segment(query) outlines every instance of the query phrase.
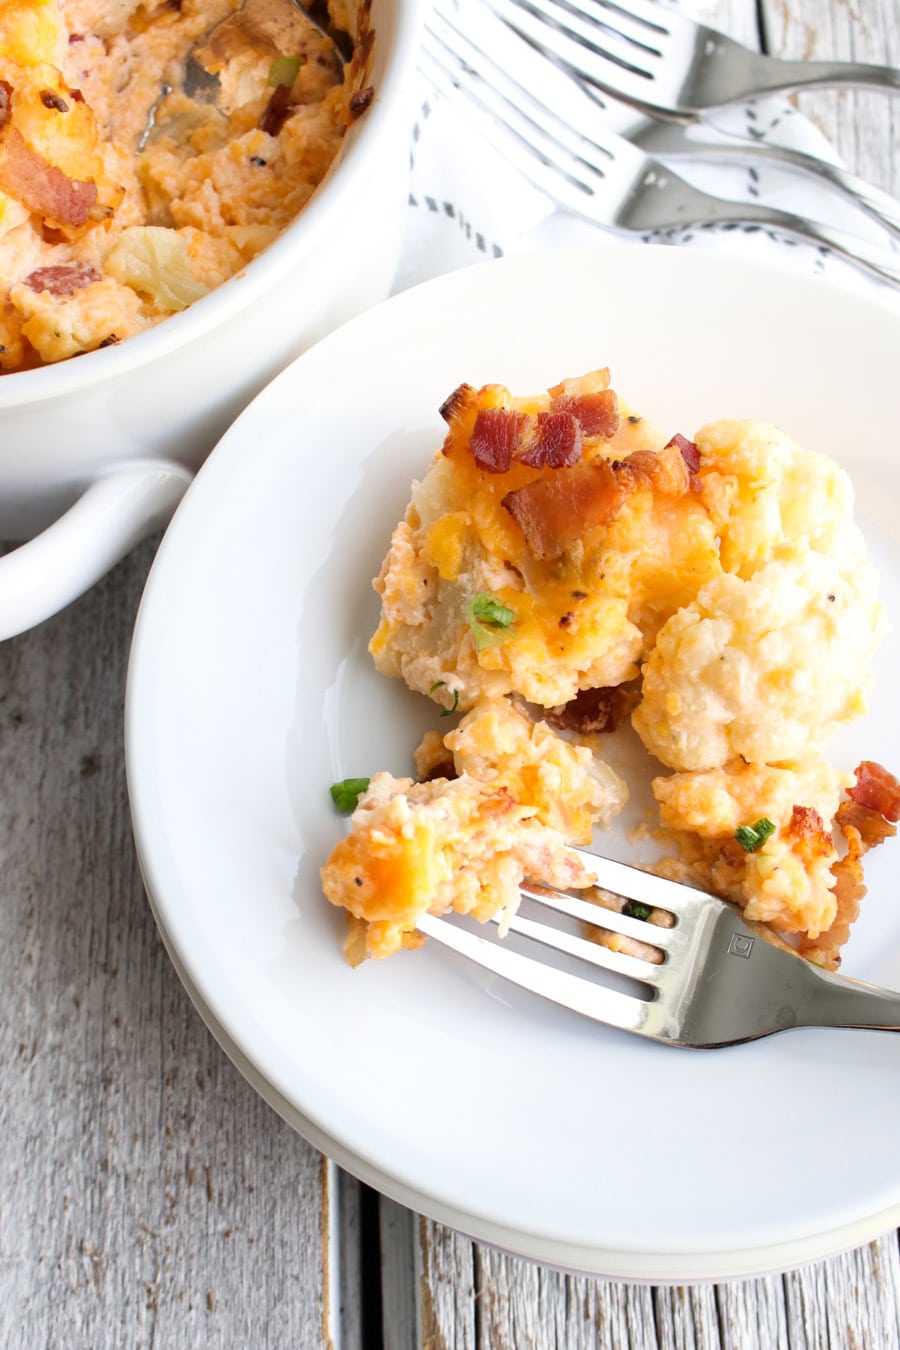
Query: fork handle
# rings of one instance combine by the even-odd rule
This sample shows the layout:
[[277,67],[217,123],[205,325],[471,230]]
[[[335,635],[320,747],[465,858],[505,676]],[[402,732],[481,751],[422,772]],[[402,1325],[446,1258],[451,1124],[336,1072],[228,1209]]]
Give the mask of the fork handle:
[[877,245],[870,245],[865,241],[849,233],[832,227],[821,222],[807,220],[789,213],[773,212],[770,216],[770,224],[782,224],[784,228],[828,247],[881,279],[900,286],[900,253],[895,254]]
[[[704,194],[701,213],[693,219],[699,222],[732,223],[757,223],[769,227],[780,228],[824,245],[884,280],[900,285],[900,253],[894,254],[885,248],[870,244],[856,236],[823,223],[771,208],[719,198],[712,198]],[[682,217],[685,224],[690,223],[690,215],[686,211]]]
[[805,153],[787,147],[751,142],[744,144],[678,141],[666,144],[664,126],[657,144],[649,143],[660,158],[682,160],[758,161],[792,167],[826,182],[838,189],[892,233],[900,238],[900,202],[887,193],[839,166]]
[[724,50],[722,61],[706,60],[703,71],[704,78],[700,88],[692,91],[691,104],[695,111],[714,108],[765,92],[788,92],[805,88],[848,87],[868,87],[900,91],[900,72],[897,68],[849,61],[790,60],[749,51],[743,61],[729,44],[726,62]]
[[869,1028],[900,1031],[900,994],[853,979],[810,968],[805,991],[806,997],[798,1000],[796,1025]]

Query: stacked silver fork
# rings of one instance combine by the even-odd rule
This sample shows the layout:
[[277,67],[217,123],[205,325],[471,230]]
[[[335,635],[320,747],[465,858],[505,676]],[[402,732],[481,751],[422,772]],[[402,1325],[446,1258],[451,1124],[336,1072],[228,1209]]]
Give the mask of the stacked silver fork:
[[[454,7],[440,0],[427,21],[420,65],[435,86],[448,93],[504,158],[561,208],[608,228],[643,233],[680,225],[708,225],[724,222],[784,230],[826,246],[884,280],[900,284],[900,254],[842,230],[755,202],[739,202],[705,193],[634,144],[610,130],[603,106],[554,59],[548,60],[536,43],[520,37],[481,4]],[[866,203],[887,228],[900,235],[900,209],[893,199],[870,188]]]

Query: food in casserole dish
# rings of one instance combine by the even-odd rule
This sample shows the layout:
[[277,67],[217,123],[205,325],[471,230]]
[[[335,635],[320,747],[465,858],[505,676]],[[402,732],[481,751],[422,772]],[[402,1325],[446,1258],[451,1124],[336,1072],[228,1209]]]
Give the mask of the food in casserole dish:
[[237,7],[234,0],[6,0],[0,7],[0,372],[11,372],[58,361],[121,341],[159,323],[234,275],[272,241],[304,206],[336,156],[348,121],[365,106],[357,61],[342,79],[332,43],[304,21],[290,53],[264,48],[204,55],[204,66],[218,75],[222,91],[215,106],[186,95],[181,86],[185,59],[195,43]]
[[669,855],[658,869],[729,898],[812,961],[834,969],[865,890],[860,857],[891,833],[900,814],[900,784],[873,760],[843,772],[825,756],[834,732],[864,711],[874,655],[886,628],[876,578],[854,516],[848,475],[828,456],[801,449],[776,427],[756,421],[716,421],[689,438],[663,435],[615,394],[606,370],[563,382],[536,398],[514,398],[504,386],[459,387],[441,408],[449,431],[396,529],[376,585],[382,618],[369,646],[376,666],[463,718],[446,736],[432,731],[417,752],[417,781],[376,773],[321,873],[326,896],[349,914],[351,961],[418,944],[417,915],[452,909],[482,918],[514,909],[523,875],[556,887],[589,885],[567,843],[585,843],[622,808],[628,788],[604,761],[603,740],[627,716],[657,767],[652,786]]

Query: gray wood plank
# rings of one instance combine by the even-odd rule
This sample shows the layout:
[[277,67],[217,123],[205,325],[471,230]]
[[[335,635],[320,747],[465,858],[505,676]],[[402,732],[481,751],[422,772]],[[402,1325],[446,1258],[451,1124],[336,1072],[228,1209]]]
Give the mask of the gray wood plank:
[[900,1343],[900,1265],[896,1233],[892,1233],[858,1249],[844,1253],[830,1261],[789,1273],[784,1277],[790,1345],[798,1350],[828,1350],[832,1347],[877,1347],[881,1350],[895,1350]]
[[[824,3],[819,0],[760,0],[768,51],[793,59],[843,59],[900,65],[900,7],[895,0],[867,0],[866,4]],[[825,90],[794,95],[795,104],[825,132],[848,165],[863,177],[895,194],[900,194],[900,98],[885,92]]]
[[14,1347],[229,1346],[319,1346],[329,1343],[327,1284],[329,1173],[326,1164],[259,1099],[215,1045],[181,987],[154,928],[136,868],[125,787],[122,739],[123,682],[130,630],[153,546],[144,546],[83,600],[33,633],[0,645],[0,1139],[0,1345]]

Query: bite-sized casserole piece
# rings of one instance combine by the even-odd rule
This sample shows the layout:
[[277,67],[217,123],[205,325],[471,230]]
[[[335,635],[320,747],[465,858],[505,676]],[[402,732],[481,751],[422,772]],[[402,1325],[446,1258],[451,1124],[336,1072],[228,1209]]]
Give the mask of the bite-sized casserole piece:
[[355,964],[366,955],[383,956],[418,941],[414,928],[420,915],[454,910],[483,920],[500,912],[514,913],[523,877],[535,875],[560,888],[590,886],[590,881],[567,842],[589,843],[594,823],[607,824],[625,802],[626,790],[618,776],[585,748],[569,743],[545,724],[536,723],[507,700],[496,699],[477,706],[443,739],[431,732],[417,752],[417,766],[426,782],[376,773],[353,814],[351,833],[335,847],[321,874],[326,897],[346,909],[351,920],[348,953]]
[[[659,867],[736,902],[811,959],[834,969],[865,889],[859,859],[892,832],[900,811],[900,786],[890,773],[871,761],[840,771],[823,756],[834,731],[864,712],[875,652],[886,630],[876,579],[853,515],[853,491],[847,474],[827,456],[801,449],[773,425],[753,421],[717,421],[689,438],[661,433],[616,397],[605,369],[555,385],[540,397],[515,398],[502,385],[460,386],[442,406],[448,432],[396,529],[375,587],[381,597],[381,621],[369,647],[377,668],[464,717],[458,730],[426,742],[417,755],[420,784],[377,776],[323,874],[327,896],[355,916],[351,942],[356,957],[415,941],[415,914],[457,908],[480,916],[514,907],[522,872],[553,886],[569,843],[586,841],[584,802],[571,774],[549,774],[565,749],[612,781],[599,756],[602,735],[628,715],[647,750],[663,835],[676,852]],[[428,863],[411,864],[408,844],[428,819]],[[406,878],[400,885],[379,854],[389,836]],[[620,789],[590,819],[601,827],[626,797]]]

